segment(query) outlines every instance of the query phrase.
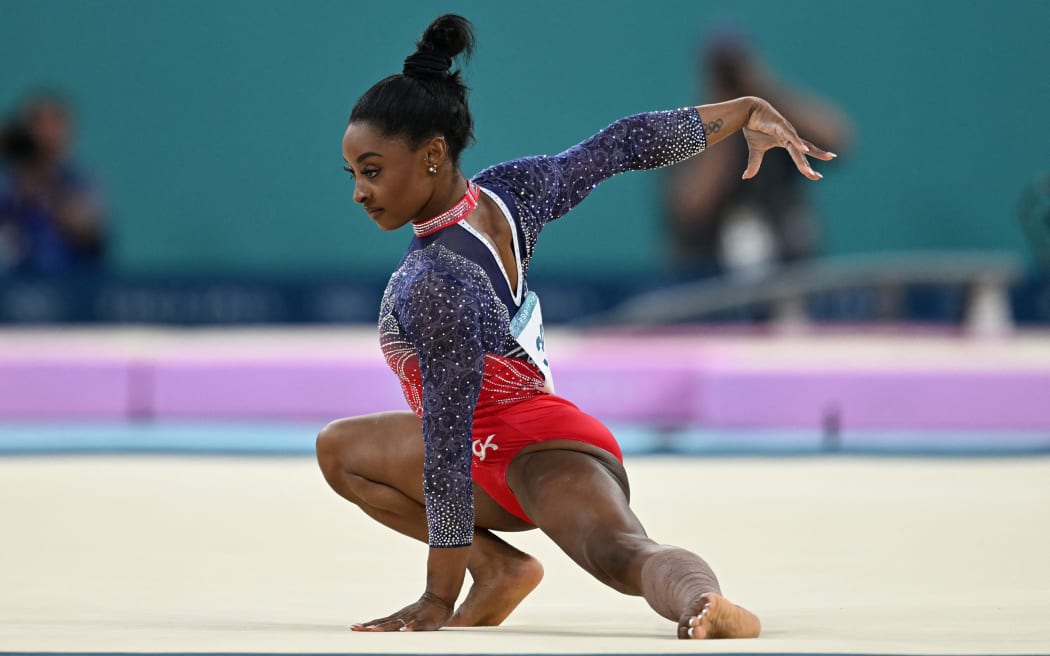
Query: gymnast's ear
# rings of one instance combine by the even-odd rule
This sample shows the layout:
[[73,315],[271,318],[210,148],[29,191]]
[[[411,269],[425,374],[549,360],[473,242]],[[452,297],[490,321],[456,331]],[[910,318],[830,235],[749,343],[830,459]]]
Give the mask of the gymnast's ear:
[[428,164],[432,164],[440,167],[449,161],[449,148],[447,140],[442,136],[436,136],[427,140],[423,145],[422,149],[424,157]]

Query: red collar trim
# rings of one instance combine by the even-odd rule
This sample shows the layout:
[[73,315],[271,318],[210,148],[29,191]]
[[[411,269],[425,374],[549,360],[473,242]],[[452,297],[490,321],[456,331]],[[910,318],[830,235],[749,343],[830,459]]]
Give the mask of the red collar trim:
[[476,208],[480,192],[479,186],[472,182],[468,182],[468,188],[465,194],[453,207],[438,215],[425,220],[412,222],[413,231],[417,237],[427,237],[439,231],[462,221]]

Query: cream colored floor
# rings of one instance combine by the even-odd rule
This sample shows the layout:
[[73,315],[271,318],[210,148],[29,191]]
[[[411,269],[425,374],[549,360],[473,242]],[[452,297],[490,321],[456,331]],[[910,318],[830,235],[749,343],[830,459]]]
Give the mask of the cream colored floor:
[[655,539],[696,549],[716,567],[726,595],[758,612],[766,627],[762,639],[695,644],[673,639],[673,626],[653,614],[642,600],[622,596],[592,581],[537,532],[512,536],[510,541],[542,559],[548,572],[543,583],[502,627],[426,634],[355,634],[346,625],[385,614],[416,598],[422,590],[425,548],[380,527],[327,490],[311,459],[131,457],[0,458],[0,651],[147,651],[411,653],[636,653],[721,652],[957,654],[1050,654],[1050,458],[980,460],[823,458],[753,459],[638,458],[627,461],[635,489],[635,507]]

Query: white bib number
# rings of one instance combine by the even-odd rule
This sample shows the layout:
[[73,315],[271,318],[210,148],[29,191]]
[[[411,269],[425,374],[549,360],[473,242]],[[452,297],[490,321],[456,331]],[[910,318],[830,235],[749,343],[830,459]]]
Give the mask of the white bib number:
[[536,293],[529,291],[517,312],[510,323],[510,332],[519,345],[523,348],[544,375],[545,383],[544,387],[549,393],[554,393],[554,386],[550,366],[545,348],[544,333],[540,303]]

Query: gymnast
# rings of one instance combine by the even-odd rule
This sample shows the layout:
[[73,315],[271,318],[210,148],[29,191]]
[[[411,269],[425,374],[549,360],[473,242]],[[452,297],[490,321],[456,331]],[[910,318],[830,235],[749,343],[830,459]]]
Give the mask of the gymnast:
[[[491,166],[468,180],[459,169],[460,153],[473,137],[466,87],[452,59],[471,56],[475,39],[470,22],[457,15],[443,15],[429,25],[399,74],[387,77],[368,89],[353,107],[342,143],[345,168],[354,182],[354,198],[382,231],[394,231],[410,223],[415,234],[387,287],[380,306],[379,331],[382,352],[401,385],[411,411],[379,413],[333,421],[317,435],[317,456],[323,475],[333,489],[378,522],[429,545],[425,589],[416,601],[386,616],[351,626],[358,631],[413,631],[500,624],[538,584],[544,572],[540,563],[494,534],[539,528],[588,573],[619,592],[643,597],[656,612],[676,624],[678,638],[748,638],[760,634],[759,617],[723,596],[712,568],[698,554],[651,540],[630,507],[628,479],[618,442],[600,422],[554,392],[553,368],[546,355],[540,302],[525,281],[541,229],[582,202],[596,185],[618,173],[666,166],[690,158],[742,128],[751,153],[743,178],[755,176],[768,149],[785,147],[804,177],[820,179],[806,157],[828,160],[835,156],[804,140],[770,104],[756,97],[623,118],[557,156],[528,157]],[[473,582],[461,604],[455,607],[468,571]]]

